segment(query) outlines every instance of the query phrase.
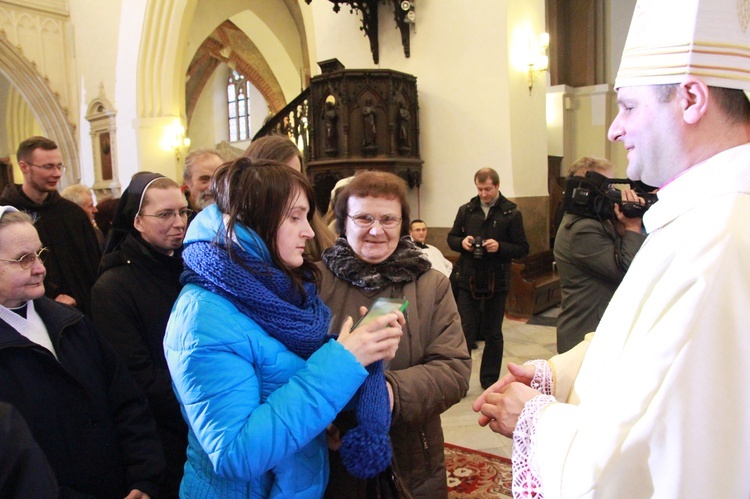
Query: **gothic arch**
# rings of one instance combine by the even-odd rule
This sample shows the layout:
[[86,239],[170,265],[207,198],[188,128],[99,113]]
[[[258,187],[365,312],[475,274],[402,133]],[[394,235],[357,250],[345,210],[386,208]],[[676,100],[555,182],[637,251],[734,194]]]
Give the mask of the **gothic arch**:
[[196,52],[188,69],[188,77],[186,94],[186,111],[189,124],[194,108],[206,84],[222,61],[239,72],[251,82],[267,102],[271,111],[275,114],[285,107],[286,102],[280,85],[266,60],[249,37],[230,21],[226,20],[219,26],[203,42]]
[[68,120],[68,111],[60,105],[58,95],[52,91],[46,78],[42,77],[37,70],[35,64],[26,59],[19,47],[15,47],[8,39],[4,31],[0,30],[0,71],[11,83],[17,92],[25,99],[46,136],[57,143],[63,158],[64,163],[69,166],[64,177],[67,184],[77,183],[80,179],[80,163],[77,145],[74,134],[75,128]]
[[[197,0],[149,0],[146,9],[137,70],[137,99],[138,117],[143,118],[157,118],[167,116],[185,117],[186,107],[184,70],[187,66],[186,44],[188,28],[195,11]],[[299,34],[305,69],[309,75],[309,61],[307,39],[300,9],[296,0],[281,0],[289,11]],[[270,98],[269,103],[276,105],[276,98]]]

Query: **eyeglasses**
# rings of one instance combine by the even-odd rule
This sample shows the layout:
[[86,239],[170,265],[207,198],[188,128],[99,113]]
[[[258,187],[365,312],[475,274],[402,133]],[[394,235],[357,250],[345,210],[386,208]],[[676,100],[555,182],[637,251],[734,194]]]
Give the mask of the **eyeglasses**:
[[34,253],[29,253],[22,256],[18,259],[8,259],[0,258],[0,261],[2,261],[20,264],[21,268],[25,270],[31,268],[34,264],[38,258],[43,264],[49,249],[43,246],[38,252]]
[[160,221],[165,223],[172,220],[177,217],[187,220],[195,211],[187,207],[182,209],[178,210],[165,211],[160,213],[154,214],[140,214],[138,215],[156,218]]
[[62,164],[56,164],[58,165],[52,164],[38,165],[24,161],[28,165],[43,169],[43,170],[47,171],[51,171],[54,169],[56,169],[63,173],[65,172],[67,168],[66,165]]
[[378,218],[376,218],[368,214],[356,214],[355,216],[347,215],[357,226],[364,228],[370,228],[377,220],[383,228],[395,228],[401,223],[402,219],[401,217],[395,217],[388,215]]

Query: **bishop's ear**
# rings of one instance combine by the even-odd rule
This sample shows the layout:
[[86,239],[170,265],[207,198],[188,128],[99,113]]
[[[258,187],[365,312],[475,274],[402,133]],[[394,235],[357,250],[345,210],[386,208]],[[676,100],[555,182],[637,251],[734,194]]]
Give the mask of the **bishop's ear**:
[[697,78],[689,76],[680,84],[678,91],[678,98],[680,102],[684,121],[689,124],[695,124],[704,116],[708,108],[709,100],[709,89],[705,82]]

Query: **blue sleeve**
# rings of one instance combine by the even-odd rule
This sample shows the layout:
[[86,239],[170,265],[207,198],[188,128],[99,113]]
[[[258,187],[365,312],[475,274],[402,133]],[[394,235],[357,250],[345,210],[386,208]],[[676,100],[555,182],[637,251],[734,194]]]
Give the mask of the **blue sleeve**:
[[[252,320],[238,312],[228,301],[204,291],[187,296],[184,289],[172,311],[165,338],[165,353],[175,388],[191,428],[212,463],[216,473],[227,478],[246,481],[271,469],[306,445],[323,431],[352,397],[367,375],[366,371],[353,355],[332,339],[305,361],[284,348],[282,344],[269,336]],[[279,386],[262,401],[265,383]]]

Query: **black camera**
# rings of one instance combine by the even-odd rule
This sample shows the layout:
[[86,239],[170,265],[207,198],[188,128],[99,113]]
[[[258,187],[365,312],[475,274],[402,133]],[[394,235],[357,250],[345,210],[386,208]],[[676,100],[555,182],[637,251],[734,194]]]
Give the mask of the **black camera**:
[[472,246],[473,250],[473,256],[475,259],[479,259],[483,258],[486,253],[486,249],[483,245],[483,238],[480,236],[475,236],[473,240]]
[[[565,183],[565,194],[562,208],[567,212],[584,217],[599,219],[611,219],[615,218],[614,209],[616,203],[624,215],[629,218],[640,218],[657,199],[656,195],[649,192],[654,189],[628,179],[610,179],[595,171],[588,171],[585,177],[577,176],[569,177]],[[635,202],[623,202],[620,191],[613,186],[619,184],[628,185],[641,198],[646,202],[642,204]]]

